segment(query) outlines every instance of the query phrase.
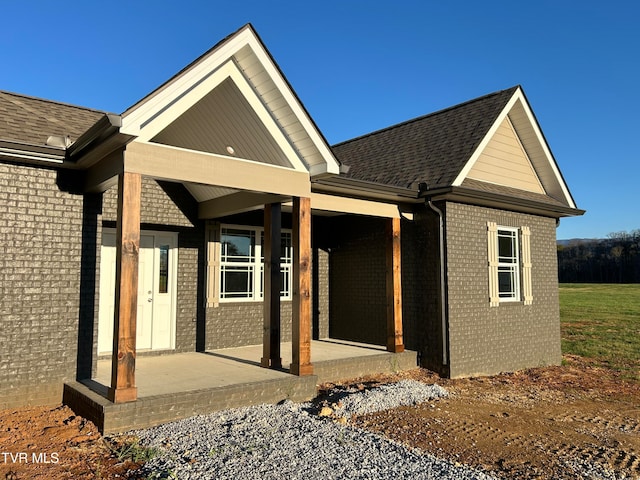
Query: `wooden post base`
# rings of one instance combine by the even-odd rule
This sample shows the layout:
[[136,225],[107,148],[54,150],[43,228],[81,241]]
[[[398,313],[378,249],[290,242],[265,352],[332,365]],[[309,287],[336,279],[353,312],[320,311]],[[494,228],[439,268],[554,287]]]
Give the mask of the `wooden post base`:
[[264,358],[264,356],[261,360],[261,366],[265,368],[280,369],[282,368],[282,358]]
[[312,364],[299,365],[293,364],[291,364],[290,373],[294,375],[300,376],[304,376],[313,375],[314,371],[313,366]]
[[135,401],[137,400],[137,387],[129,387],[127,388],[118,388],[120,389],[109,388],[107,394],[107,398],[114,403],[123,403]]

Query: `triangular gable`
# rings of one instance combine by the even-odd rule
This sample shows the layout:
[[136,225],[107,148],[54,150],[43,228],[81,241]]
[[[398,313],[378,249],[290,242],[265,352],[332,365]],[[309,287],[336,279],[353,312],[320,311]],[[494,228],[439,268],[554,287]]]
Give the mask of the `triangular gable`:
[[527,189],[512,180],[506,183],[500,183],[497,179],[495,172],[500,169],[499,163],[506,169],[518,164],[522,167],[524,163],[521,155],[517,152],[514,158],[503,158],[493,165],[494,171],[493,180],[477,178],[480,172],[488,163],[487,152],[492,152],[489,146],[494,147],[500,135],[499,131],[504,133],[505,123],[513,128],[513,134],[521,145],[522,151],[529,161],[535,175],[539,181],[543,193],[565,204],[571,208],[576,208],[575,203],[561,174],[533,113],[521,88],[517,88],[512,97],[498,116],[491,127],[453,183],[452,186],[460,186],[466,178],[477,179],[533,192],[533,177],[529,176]]
[[324,140],[251,26],[247,25],[213,48],[155,91],[123,113],[121,132],[136,136],[135,141],[157,143],[250,161],[264,163],[306,172],[313,176],[339,173],[339,165]]
[[508,117],[502,122],[468,173],[467,178],[543,194],[545,193],[540,181]]

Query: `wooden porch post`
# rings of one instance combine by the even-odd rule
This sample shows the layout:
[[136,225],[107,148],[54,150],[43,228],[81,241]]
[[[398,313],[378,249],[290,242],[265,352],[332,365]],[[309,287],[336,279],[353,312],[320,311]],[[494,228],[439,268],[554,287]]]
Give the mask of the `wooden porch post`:
[[401,255],[400,218],[389,218],[386,224],[386,293],[387,315],[387,351],[397,353],[404,352],[403,338],[402,315],[401,267]]
[[138,282],[138,269],[140,234],[141,175],[124,172],[118,176],[118,196],[116,238],[116,283],[111,385],[108,391],[108,398],[115,403],[129,402],[137,400],[137,389],[135,385],[136,329]]
[[313,374],[313,366],[311,362],[311,297],[310,293],[311,283],[311,217],[310,198],[293,197],[293,225],[292,233],[293,251],[293,301],[292,324],[292,354],[291,373],[301,376]]
[[280,314],[281,270],[280,266],[281,226],[281,203],[265,204],[264,215],[264,242],[263,246],[264,264],[264,282],[263,341],[263,355],[261,361],[262,366],[277,369],[282,367],[282,362],[280,348],[280,332],[281,318]]

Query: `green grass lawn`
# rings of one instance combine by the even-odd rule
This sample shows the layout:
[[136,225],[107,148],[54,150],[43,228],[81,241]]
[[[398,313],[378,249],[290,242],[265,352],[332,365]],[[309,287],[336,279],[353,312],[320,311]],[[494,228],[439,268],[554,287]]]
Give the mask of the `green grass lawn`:
[[640,284],[560,284],[560,309],[563,353],[578,355],[596,360],[600,364],[621,372],[623,377],[640,381]]

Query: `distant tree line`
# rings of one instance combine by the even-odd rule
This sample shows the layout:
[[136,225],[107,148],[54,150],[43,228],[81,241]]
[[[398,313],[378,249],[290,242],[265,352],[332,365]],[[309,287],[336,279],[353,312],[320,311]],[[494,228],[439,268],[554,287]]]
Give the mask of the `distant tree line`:
[[559,282],[564,283],[640,283],[640,228],[629,232],[617,232],[609,234],[606,239],[588,240],[572,240],[566,243],[560,242],[557,247],[559,275]]

